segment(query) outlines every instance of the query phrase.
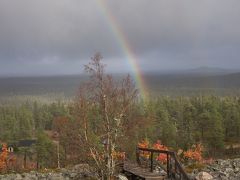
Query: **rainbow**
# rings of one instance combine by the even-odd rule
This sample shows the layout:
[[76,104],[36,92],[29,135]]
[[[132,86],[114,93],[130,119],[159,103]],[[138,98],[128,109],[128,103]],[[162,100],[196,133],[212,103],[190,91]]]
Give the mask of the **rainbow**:
[[141,70],[137,61],[138,58],[137,57],[134,53],[133,48],[131,47],[129,42],[121,28],[116,19],[109,8],[105,0],[97,0],[97,2],[99,6],[102,13],[106,19],[109,24],[109,26],[120,46],[122,50],[125,54],[128,61],[133,71],[137,85],[139,89],[141,95],[143,99],[146,99],[147,95],[148,97],[148,92],[147,87],[144,80]]

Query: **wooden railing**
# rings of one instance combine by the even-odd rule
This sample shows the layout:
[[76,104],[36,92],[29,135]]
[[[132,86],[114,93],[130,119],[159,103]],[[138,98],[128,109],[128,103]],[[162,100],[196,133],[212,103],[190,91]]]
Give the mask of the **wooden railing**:
[[165,169],[163,166],[161,166],[167,173],[168,178],[174,179],[185,180],[190,180],[190,179],[182,167],[175,153],[176,152],[171,151],[161,150],[147,148],[143,148],[137,147],[136,152],[136,157],[137,163],[141,166],[142,164],[140,159],[141,157],[141,153],[150,153],[150,171],[153,172],[154,168],[154,162],[156,162],[154,158],[154,153],[158,155],[163,154],[165,154],[167,158],[166,167]]

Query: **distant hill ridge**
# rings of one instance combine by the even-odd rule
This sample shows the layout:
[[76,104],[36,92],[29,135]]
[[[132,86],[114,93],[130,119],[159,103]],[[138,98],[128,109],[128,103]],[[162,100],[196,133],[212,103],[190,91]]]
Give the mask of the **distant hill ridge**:
[[233,73],[240,72],[240,70],[230,69],[219,68],[213,67],[203,66],[198,68],[187,70],[186,73],[200,74],[205,75],[217,75],[228,74]]
[[145,78],[147,82],[150,87],[153,85],[158,86],[158,88],[162,87],[163,88],[230,88],[240,88],[240,72],[235,72],[237,73],[230,73],[222,74],[224,73],[218,74],[214,73],[210,74],[200,74],[194,73],[196,74],[186,73],[178,74],[158,75],[147,75]]
[[[171,89],[175,90],[184,89],[201,89],[205,88],[218,89],[240,89],[240,72],[230,72],[223,69],[216,69],[216,67],[214,72],[209,68],[203,67],[205,68],[199,68],[194,70],[184,71],[176,73],[167,73],[163,74],[157,73],[149,73],[144,75],[146,83],[150,90],[152,90],[155,92],[162,92],[161,89]],[[81,83],[86,80],[86,75],[74,75],[72,76],[64,76],[34,77],[0,78],[0,96],[23,95],[35,95],[53,93],[62,93],[67,96],[72,96],[76,94]],[[113,76],[117,77],[123,76],[118,74]]]

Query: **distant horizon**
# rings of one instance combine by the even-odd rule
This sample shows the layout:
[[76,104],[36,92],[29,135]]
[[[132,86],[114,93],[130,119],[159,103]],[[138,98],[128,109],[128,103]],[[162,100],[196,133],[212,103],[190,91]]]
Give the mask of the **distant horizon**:
[[[142,74],[146,75],[149,74],[157,74],[155,73],[164,74],[175,74],[182,73],[203,73],[206,71],[209,73],[217,73],[215,72],[224,73],[240,73],[240,69],[228,68],[216,67],[204,66],[200,66],[198,67],[182,69],[168,69],[156,71],[142,71]],[[81,72],[77,73],[65,73],[47,74],[0,74],[0,78],[6,78],[31,77],[48,77],[75,76],[87,75],[88,74],[84,72]],[[134,73],[132,72],[117,72],[109,71],[107,67],[106,69],[106,73],[108,74],[117,75],[122,75],[127,74],[134,75]]]

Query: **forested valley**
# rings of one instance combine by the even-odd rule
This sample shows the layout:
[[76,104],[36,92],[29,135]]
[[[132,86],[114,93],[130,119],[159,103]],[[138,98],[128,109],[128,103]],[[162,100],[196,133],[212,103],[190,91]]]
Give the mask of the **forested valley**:
[[[146,103],[139,101],[134,109],[133,115],[129,120],[129,125],[131,130],[130,135],[131,139],[128,139],[128,144],[132,146],[128,148],[128,155],[134,155],[135,146],[141,139],[146,138],[153,142],[159,139],[166,145],[175,149],[186,149],[197,143],[203,143],[207,149],[206,154],[213,156],[222,155],[225,145],[239,143],[240,135],[240,99],[232,97],[202,96],[200,97],[180,97],[176,98],[166,97],[160,97],[154,100],[151,100]],[[26,101],[26,102],[16,106],[7,104],[0,107],[0,140],[9,144],[13,144],[22,139],[38,138],[40,145],[45,150],[38,153],[44,153],[39,160],[45,166],[50,158],[54,158],[51,153],[47,153],[49,145],[54,146],[49,138],[44,132],[49,131],[58,131],[60,135],[60,143],[62,150],[62,161],[66,164],[74,162],[70,159],[65,158],[70,154],[74,154],[75,161],[81,161],[81,157],[79,153],[81,146],[78,141],[78,134],[77,119],[74,118],[74,103],[55,102],[48,104],[43,104],[39,102]],[[59,126],[58,123],[66,123],[63,125]],[[75,158],[79,154],[79,159]],[[51,165],[56,167],[56,163]],[[50,148],[54,151],[54,147]],[[47,142],[41,142],[43,140]],[[126,149],[126,147],[121,148]]]
[[[115,176],[118,163],[127,159],[134,161],[136,157],[136,147],[151,148],[162,150],[170,150],[178,153],[182,162],[191,165],[190,171],[199,166],[202,167],[204,163],[220,158],[238,157],[240,138],[240,98],[232,96],[202,95],[196,96],[164,96],[144,97],[140,94],[129,74],[121,80],[115,80],[112,76],[105,73],[104,65],[100,62],[102,58],[100,54],[96,54],[85,68],[90,77],[89,81],[81,84],[77,94],[70,100],[41,101],[34,98],[18,101],[11,98],[8,103],[7,99],[0,105],[0,139],[2,146],[0,156],[0,172],[7,172],[11,171],[18,172],[30,170],[58,169],[84,163],[90,165],[101,179],[110,179]],[[155,159],[166,165],[167,157],[160,155]],[[149,159],[149,154],[141,153],[141,157]]]

